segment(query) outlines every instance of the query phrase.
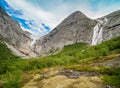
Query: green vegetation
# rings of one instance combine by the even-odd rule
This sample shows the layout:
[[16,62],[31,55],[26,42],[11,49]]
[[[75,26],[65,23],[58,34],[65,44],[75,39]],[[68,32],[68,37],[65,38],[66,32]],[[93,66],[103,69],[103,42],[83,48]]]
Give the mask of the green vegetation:
[[107,74],[110,74],[108,76],[104,76],[102,79],[105,83],[111,85],[115,86],[120,87],[120,68],[109,68],[105,70]]
[[[54,55],[46,56],[47,57],[34,58],[27,60],[22,59],[18,59],[19,57],[14,56],[9,49],[6,48],[5,44],[1,43],[0,44],[0,87],[3,88],[18,88],[22,86],[32,78],[32,75],[35,72],[44,68],[55,66],[63,66],[67,67],[71,65],[80,65],[84,63],[91,63],[94,61],[98,62],[96,61],[107,60],[103,58],[112,55],[120,54],[120,37],[117,37],[110,40],[96,46],[90,46],[86,44],[82,43],[78,43],[71,45],[66,46],[58,53]],[[114,70],[111,68],[91,66],[89,65],[85,65],[84,67],[82,66],[76,67],[74,66],[74,70],[85,71],[95,71],[108,74],[112,74],[104,77],[103,78],[103,79],[105,83],[117,86],[120,86],[120,82],[118,78],[116,77],[120,77],[120,70],[119,68]],[[25,77],[26,75],[26,74],[30,77]],[[111,59],[109,58],[108,58],[106,59]],[[118,72],[116,71],[119,70]],[[71,68],[72,70],[72,67]],[[31,72],[32,70],[32,73]]]
[[13,55],[12,53],[7,47],[4,43],[0,42],[0,61],[2,59],[6,60],[11,59],[15,59],[19,57]]

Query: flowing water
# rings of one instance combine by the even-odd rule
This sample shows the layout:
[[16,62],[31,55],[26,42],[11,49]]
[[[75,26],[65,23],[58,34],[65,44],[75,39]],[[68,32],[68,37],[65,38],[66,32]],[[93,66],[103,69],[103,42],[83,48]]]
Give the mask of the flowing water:
[[33,46],[34,48],[34,45],[36,41],[37,40],[41,37],[38,35],[31,35],[32,41],[30,44],[31,49]]
[[97,19],[97,23],[98,22],[96,26],[94,27],[93,32],[92,45],[96,45],[101,43],[103,41],[102,37],[103,29],[108,20],[106,19],[108,18],[105,18],[101,19]]
[[36,40],[37,39],[33,39],[30,45],[31,47],[35,44]]

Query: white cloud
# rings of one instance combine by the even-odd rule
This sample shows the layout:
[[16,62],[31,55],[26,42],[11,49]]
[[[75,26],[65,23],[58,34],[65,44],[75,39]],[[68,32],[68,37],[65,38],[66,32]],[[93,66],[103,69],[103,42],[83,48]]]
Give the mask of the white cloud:
[[[46,29],[40,24],[43,23],[50,26],[52,28],[53,26],[54,28],[56,24],[55,19],[56,19],[54,14],[51,13],[43,10],[40,8],[34,7],[32,4],[28,3],[24,0],[6,0],[10,6],[11,6],[15,9],[17,10],[21,10],[23,14],[22,17],[20,14],[18,17],[26,20],[33,20],[34,22],[34,23],[31,28],[31,29],[36,30],[40,33],[43,34],[41,33],[46,31]],[[29,22],[28,23],[28,24],[30,27],[31,25],[29,25]],[[15,15],[17,16],[17,14]],[[26,30],[28,30],[27,28]]]
[[[89,0],[76,0],[73,2],[77,1],[78,2],[74,3],[65,2],[65,0],[54,0],[54,2],[52,2],[52,0],[51,1],[51,3],[55,3],[51,5],[53,6],[47,7],[51,8],[49,10],[45,10],[44,7],[38,6],[36,6],[28,1],[24,0],[6,0],[12,7],[16,9],[20,9],[23,13],[23,14],[24,15],[19,17],[27,20],[33,20],[34,22],[33,26],[28,23],[29,26],[32,26],[33,29],[37,30],[42,33],[46,32],[41,24],[42,23],[44,23],[52,28],[53,28],[59,24],[62,20],[73,12],[77,10],[79,10],[83,12],[84,14],[93,19],[106,15],[109,13],[110,13],[116,10],[120,9],[120,6],[113,5],[111,6],[107,6],[105,7],[101,5],[98,5],[98,7],[97,11],[94,11],[90,8],[92,8],[88,1]],[[47,5],[47,2],[46,3]]]

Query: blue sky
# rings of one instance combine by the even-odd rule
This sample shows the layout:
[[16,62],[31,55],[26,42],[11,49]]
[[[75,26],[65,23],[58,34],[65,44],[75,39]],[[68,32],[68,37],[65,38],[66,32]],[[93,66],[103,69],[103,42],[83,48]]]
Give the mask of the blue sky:
[[28,31],[36,35],[36,34],[43,35],[47,33],[60,23],[62,20],[73,12],[77,10],[79,10],[81,11],[90,18],[93,19],[107,15],[107,14],[117,10],[120,10],[120,0],[0,0],[0,5],[8,12],[11,17],[18,21],[23,29]]

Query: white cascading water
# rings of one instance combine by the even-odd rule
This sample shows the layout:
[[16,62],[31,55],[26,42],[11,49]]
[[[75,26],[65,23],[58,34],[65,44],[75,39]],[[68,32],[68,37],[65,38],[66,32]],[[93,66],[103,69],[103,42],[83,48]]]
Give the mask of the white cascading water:
[[108,19],[104,17],[103,19],[97,19],[97,23],[98,22],[96,26],[94,27],[93,32],[92,45],[96,45],[101,43],[103,41],[102,36],[103,29],[108,20],[106,20]]
[[33,48],[36,41],[37,40],[41,37],[37,35],[31,35],[32,41],[30,44],[30,47]]
[[36,41],[36,39],[33,39],[30,45],[32,47]]

